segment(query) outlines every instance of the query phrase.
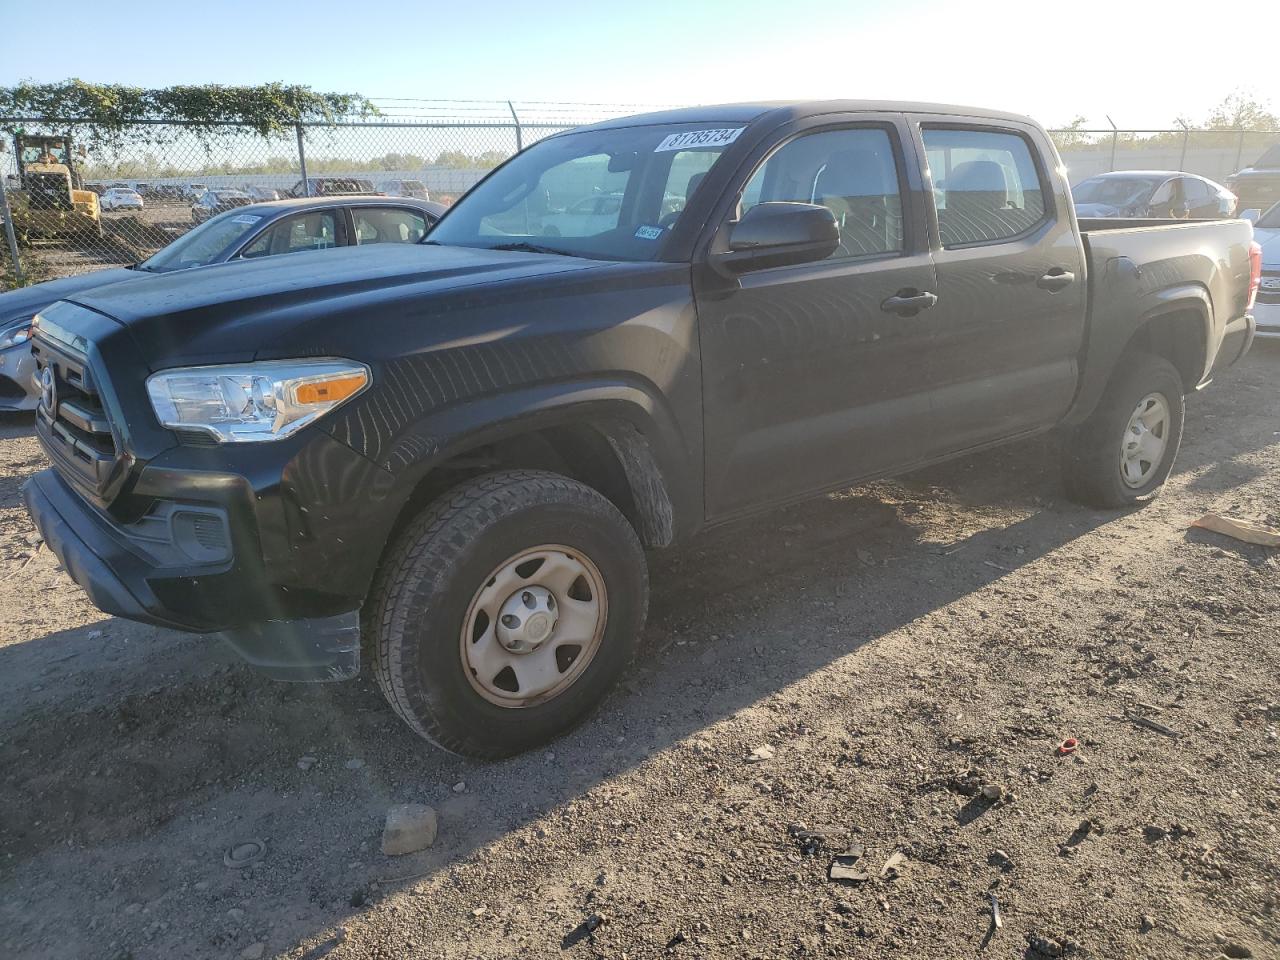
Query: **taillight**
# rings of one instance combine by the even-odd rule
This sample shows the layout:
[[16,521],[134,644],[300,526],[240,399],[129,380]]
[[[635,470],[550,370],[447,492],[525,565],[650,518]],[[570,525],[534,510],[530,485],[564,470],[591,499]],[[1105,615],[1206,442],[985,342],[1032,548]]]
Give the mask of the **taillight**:
[[1262,250],[1260,244],[1255,241],[1250,244],[1249,252],[1250,264],[1250,277],[1246,310],[1251,310],[1254,306],[1257,294],[1261,284],[1262,264]]

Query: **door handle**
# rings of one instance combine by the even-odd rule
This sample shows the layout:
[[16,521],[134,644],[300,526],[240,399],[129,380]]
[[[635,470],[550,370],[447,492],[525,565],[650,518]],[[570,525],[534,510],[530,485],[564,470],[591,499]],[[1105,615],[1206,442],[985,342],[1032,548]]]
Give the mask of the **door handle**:
[[1055,267],[1048,271],[1037,280],[1037,286],[1051,292],[1057,292],[1065,288],[1075,281],[1074,273]]
[[913,315],[919,311],[931,307],[937,303],[938,299],[936,294],[929,292],[919,292],[912,289],[904,289],[883,301],[880,308],[886,312],[902,315]]

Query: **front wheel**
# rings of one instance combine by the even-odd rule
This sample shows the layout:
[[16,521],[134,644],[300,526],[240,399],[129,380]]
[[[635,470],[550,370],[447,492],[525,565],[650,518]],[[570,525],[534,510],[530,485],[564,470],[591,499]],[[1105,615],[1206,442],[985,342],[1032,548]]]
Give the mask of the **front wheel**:
[[1146,503],[1158,497],[1170,473],[1180,445],[1184,425],[1183,382],[1176,368],[1164,357],[1132,351],[1122,356],[1112,379],[1093,414],[1067,437],[1064,449],[1064,475],[1069,496],[1090,506],[1121,507]]
[[377,680],[390,705],[421,736],[450,751],[491,760],[522,752],[565,732],[586,717],[608,693],[634,654],[647,606],[647,575],[643,551],[633,528],[611,502],[589,487],[560,475],[534,471],[508,471],[481,476],[448,492],[411,522],[390,550],[369,601],[365,626],[372,643]]

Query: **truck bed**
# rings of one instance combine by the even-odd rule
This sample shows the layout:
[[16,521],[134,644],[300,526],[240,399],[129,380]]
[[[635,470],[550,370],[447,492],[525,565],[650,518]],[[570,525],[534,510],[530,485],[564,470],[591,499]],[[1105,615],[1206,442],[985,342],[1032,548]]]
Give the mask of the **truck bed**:
[[1075,418],[1091,407],[1134,332],[1149,317],[1190,306],[1203,315],[1204,368],[1184,371],[1189,390],[1208,381],[1216,370],[1232,364],[1249,343],[1249,325],[1246,315],[1249,274],[1249,247],[1253,237],[1252,224],[1243,220],[1197,220],[1175,221],[1157,219],[1081,218],[1078,223],[1087,259],[1089,332],[1081,360],[1082,378]]

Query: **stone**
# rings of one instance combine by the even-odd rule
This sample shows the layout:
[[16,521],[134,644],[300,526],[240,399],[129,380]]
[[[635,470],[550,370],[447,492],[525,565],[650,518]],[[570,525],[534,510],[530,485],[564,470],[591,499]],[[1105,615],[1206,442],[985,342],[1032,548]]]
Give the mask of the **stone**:
[[390,857],[414,853],[432,846],[437,834],[437,814],[430,806],[419,804],[405,804],[391,807],[387,812],[382,841],[382,852]]
[[1156,927],[1156,921],[1152,916],[1144,914],[1140,919],[1140,932],[1145,933],[1150,931]]
[[297,763],[297,767],[304,771],[309,770],[314,764],[318,762],[318,758],[310,755],[300,757]]
[[460,794],[466,791],[466,785],[465,781],[460,781],[454,784],[452,788],[453,792]]
[[1004,788],[998,784],[986,784],[981,789],[982,796],[989,801],[999,801],[1004,795]]
[[362,759],[354,758],[347,761],[345,764],[346,769],[351,770],[357,770],[362,768],[366,765]]

